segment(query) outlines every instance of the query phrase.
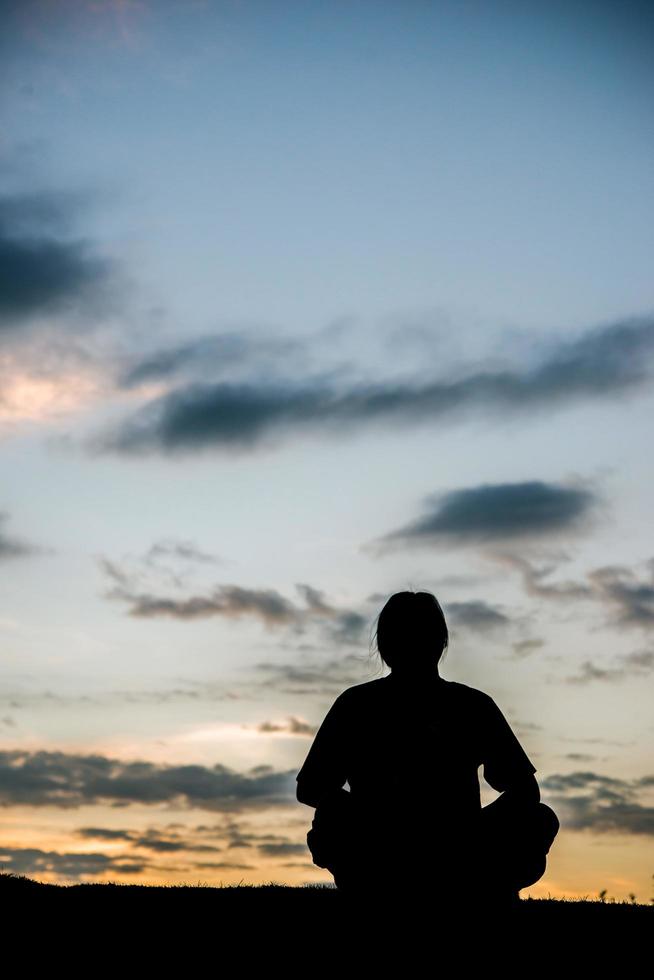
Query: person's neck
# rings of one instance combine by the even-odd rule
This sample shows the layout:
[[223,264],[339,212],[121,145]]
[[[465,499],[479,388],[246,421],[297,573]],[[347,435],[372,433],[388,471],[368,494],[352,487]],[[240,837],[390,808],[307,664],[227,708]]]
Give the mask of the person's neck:
[[444,680],[439,673],[437,667],[412,669],[411,670],[394,668],[388,676],[394,682],[409,686],[419,686],[424,684],[443,683]]

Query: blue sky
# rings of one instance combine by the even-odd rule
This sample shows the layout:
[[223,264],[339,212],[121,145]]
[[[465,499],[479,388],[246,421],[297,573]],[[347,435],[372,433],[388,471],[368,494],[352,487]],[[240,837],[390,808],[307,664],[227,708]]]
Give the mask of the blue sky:
[[[5,866],[49,880],[184,880],[318,881],[303,839],[313,812],[293,799],[293,780],[321,718],[342,688],[382,675],[369,644],[374,618],[394,590],[427,588],[439,596],[455,636],[441,673],[494,696],[537,767],[542,794],[561,814],[564,828],[544,879],[529,894],[646,893],[651,851],[651,699],[654,610],[649,457],[654,331],[652,275],[652,17],[645,5],[498,3],[28,2],[4,5],[0,147],[0,450],[3,460],[0,605]],[[153,796],[92,795],[88,755],[111,761],[116,781],[132,761],[146,762]],[[176,766],[205,766],[216,784],[211,800],[160,790]],[[47,793],[54,764],[67,772],[66,807]],[[219,766],[226,767],[257,792],[226,795]],[[29,796],[17,775],[30,771],[39,790]]]

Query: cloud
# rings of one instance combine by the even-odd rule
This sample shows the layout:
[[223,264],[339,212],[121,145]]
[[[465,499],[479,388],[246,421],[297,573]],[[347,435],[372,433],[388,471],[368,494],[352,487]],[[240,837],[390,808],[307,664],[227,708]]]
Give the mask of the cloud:
[[585,488],[534,480],[523,482],[480,485],[427,496],[425,501],[426,513],[408,524],[384,535],[363,548],[379,554],[394,546],[406,547],[447,543],[459,544],[471,541],[479,543],[546,535],[550,536],[555,532],[580,528],[584,524],[597,500],[595,493]]
[[637,581],[634,571],[624,566],[604,566],[588,573],[588,578],[594,591],[613,611],[613,621],[616,626],[637,626],[648,628],[654,627],[654,558],[646,562],[649,570],[649,581]]
[[217,852],[222,851],[220,847],[195,842],[176,833],[151,829],[145,832],[106,828],[84,827],[77,830],[77,835],[86,839],[96,839],[108,841],[125,841],[133,847],[158,852],[180,852],[184,851],[197,852]]
[[268,691],[272,685],[277,691],[295,695],[316,695],[327,697],[341,692],[344,687],[362,682],[362,673],[363,659],[361,655],[351,653],[324,661],[304,662],[295,661],[291,662],[260,661],[251,668],[256,678],[253,685]]
[[133,841],[133,832],[129,830],[105,828],[86,827],[78,829],[77,834],[84,838],[96,839],[108,841],[114,841],[118,840],[129,841]]
[[638,801],[638,793],[654,784],[654,775],[632,780],[625,780],[596,773],[581,771],[563,775],[555,774],[541,780],[541,787],[547,794],[547,802],[559,816],[563,829],[642,836],[654,836],[654,807],[644,805]]
[[198,869],[212,869],[235,870],[255,870],[255,866],[249,864],[223,861],[218,862],[205,862],[197,863],[193,866]]
[[567,560],[565,555],[559,555],[559,561],[554,560],[539,568],[526,557],[506,552],[488,552],[487,557],[519,571],[527,594],[537,598],[558,601],[571,601],[588,600],[599,604],[606,613],[606,624],[615,628],[639,628],[647,632],[654,628],[654,559],[649,559],[645,564],[647,570],[645,579],[639,578],[633,569],[621,565],[601,566],[586,573],[586,582],[567,581],[556,583],[547,583],[542,580],[556,570],[561,561]]
[[216,811],[239,811],[287,805],[295,799],[295,770],[275,772],[270,766],[257,766],[242,774],[220,764],[209,767],[198,765],[171,766],[142,761],[128,762],[99,755],[79,755],[63,752],[10,750],[0,752],[0,806],[22,805],[73,808],[95,804],[128,805],[134,803],[150,805],[165,803]]
[[512,644],[512,648],[515,656],[520,658],[528,656],[544,646],[544,640],[537,638],[529,638],[517,641]]
[[[150,401],[124,421],[90,438],[86,445],[90,453],[116,453],[142,456],[148,453],[186,453],[208,448],[249,451],[263,444],[271,445],[293,432],[323,431],[339,437],[364,423],[397,424],[402,426],[447,421],[463,413],[514,415],[582,400],[603,399],[636,391],[651,379],[651,363],[654,352],[654,319],[642,316],[590,329],[575,340],[560,340],[540,355],[535,364],[468,369],[453,377],[397,380],[336,382],[333,372],[288,381],[260,370],[255,377],[234,381],[192,380]],[[146,376],[167,376],[200,358],[208,339],[151,356],[123,377],[123,385]],[[239,356],[247,354],[233,338]]]
[[278,857],[286,857],[290,855],[306,855],[307,847],[307,843],[298,843],[283,842],[277,843],[260,844],[259,851],[267,856]]
[[168,556],[177,559],[204,564],[219,564],[223,560],[215,555],[202,551],[191,541],[168,538],[154,543],[147,552],[144,559],[147,562],[156,562],[159,558]]
[[119,373],[118,382],[120,387],[133,388],[145,383],[178,377],[215,379],[217,374],[233,376],[235,371],[242,367],[251,370],[256,365],[262,372],[274,368],[281,359],[287,360],[305,352],[305,342],[297,337],[278,337],[242,330],[204,336],[143,355],[133,355]]
[[42,548],[23,540],[6,535],[2,529],[1,525],[8,520],[9,516],[7,512],[0,512],[0,561],[6,559],[28,556],[38,554],[49,553],[48,549]]
[[447,621],[452,623],[455,628],[462,628],[474,631],[485,632],[489,630],[508,626],[511,620],[498,609],[483,601],[477,600],[464,602],[450,602],[445,605],[444,610],[447,615]]
[[544,583],[543,579],[555,571],[561,562],[567,560],[567,556],[563,553],[559,553],[558,558],[549,561],[544,565],[538,567],[531,561],[524,556],[509,552],[501,552],[497,550],[490,550],[485,553],[488,558],[510,568],[514,568],[519,571],[522,577],[525,592],[532,597],[567,601],[594,598],[594,592],[592,588],[582,583],[569,581],[557,583]]
[[[0,356],[0,429],[11,429],[21,420],[50,420],[116,394],[113,365],[121,345],[134,343],[135,324],[122,323],[114,314],[124,312],[126,294],[132,289],[118,263],[99,255],[94,245],[74,232],[78,215],[101,197],[96,191],[73,192],[51,190],[28,193],[0,193],[0,335],[3,341]],[[11,177],[11,165],[15,165],[24,183],[26,171],[36,183],[39,173],[15,150],[9,152],[10,172],[0,164],[0,179]],[[43,157],[43,146],[36,151]]]
[[[299,842],[290,840],[286,835],[272,834],[262,834],[254,832],[244,831],[235,826],[231,830],[229,848],[233,849],[246,848],[255,848],[262,854],[269,857],[287,857],[291,855],[307,855],[306,839]],[[305,832],[303,828],[303,836]]]
[[97,301],[110,279],[111,267],[107,261],[96,256],[87,242],[70,238],[66,235],[67,209],[74,199],[69,195],[41,194],[0,197],[0,330],[11,330],[37,316],[79,309],[90,301]]
[[578,673],[565,678],[568,684],[585,684],[595,680],[607,682],[622,681],[631,676],[645,676],[654,670],[654,651],[645,650],[634,652],[618,657],[614,666],[600,667],[589,660],[585,660],[581,665]]
[[[183,834],[178,830],[179,824],[170,824],[163,829],[151,828],[145,831],[96,827],[82,827],[75,833],[84,840],[102,840],[112,842],[124,842],[132,849],[143,849],[162,854],[187,852],[192,854],[242,849],[251,851],[255,849],[267,857],[282,858],[298,854],[307,855],[306,841],[293,841],[285,834],[263,833],[248,829],[247,820],[238,822],[228,818],[226,823],[212,826],[183,827]],[[254,866],[228,860],[195,862],[192,866],[198,868],[253,868]],[[210,840],[220,839],[222,847],[206,842]],[[303,838],[305,833],[303,823],[302,828]]]
[[297,604],[274,589],[250,588],[231,583],[215,586],[204,594],[179,597],[162,595],[142,588],[140,573],[129,573],[114,562],[102,556],[98,560],[101,568],[114,584],[104,597],[126,603],[129,616],[142,619],[166,617],[183,621],[189,621],[216,616],[232,619],[246,616],[258,619],[268,628],[285,627],[302,634],[310,624],[322,628],[326,642],[333,644],[356,644],[361,642],[369,625],[369,616],[356,610],[337,608],[328,601],[323,592],[306,583],[297,583],[295,587],[304,601],[304,606]]
[[256,726],[256,730],[262,733],[287,733],[291,735],[296,735],[308,737],[313,737],[317,731],[316,727],[294,716],[290,716],[285,723],[278,723],[267,721],[262,722]]
[[273,589],[251,589],[229,584],[216,587],[208,596],[195,596],[179,599],[146,594],[131,594],[114,589],[110,596],[114,598],[121,598],[130,604],[128,615],[137,618],[169,617],[180,620],[195,620],[217,615],[229,618],[251,615],[262,620],[268,626],[299,622],[299,612],[292,603]]
[[138,874],[147,869],[150,865],[142,860],[136,861],[95,852],[89,853],[46,851],[36,848],[17,848],[0,846],[0,863],[5,871],[21,874],[35,874],[52,873],[69,878],[76,878],[82,875],[102,875],[108,872],[126,874]]

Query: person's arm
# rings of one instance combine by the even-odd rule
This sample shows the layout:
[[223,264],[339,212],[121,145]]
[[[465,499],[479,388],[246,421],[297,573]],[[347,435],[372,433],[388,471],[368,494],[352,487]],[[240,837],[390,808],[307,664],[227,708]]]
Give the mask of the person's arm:
[[343,696],[340,694],[329,710],[315,736],[311,747],[303,765],[296,777],[297,784],[296,797],[298,801],[312,807],[316,807],[327,798],[342,791],[347,778],[345,749],[347,744],[346,720],[343,705]]
[[532,774],[523,777],[511,784],[509,788],[503,792],[502,796],[521,801],[538,803],[540,800],[540,789],[535,776]]
[[496,703],[489,697],[485,704],[485,722],[483,727],[482,744],[484,772],[484,779],[505,798],[527,802],[540,802],[540,790],[534,774],[537,770],[525,752],[512,729]]

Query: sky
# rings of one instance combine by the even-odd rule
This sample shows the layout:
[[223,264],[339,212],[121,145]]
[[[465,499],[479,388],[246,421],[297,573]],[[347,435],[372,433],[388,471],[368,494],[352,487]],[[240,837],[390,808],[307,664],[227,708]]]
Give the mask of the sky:
[[[654,405],[653,148],[654,16],[641,2],[339,1],[10,0],[2,4],[0,59],[0,868],[45,881],[207,884],[332,882],[330,873],[313,865],[305,840],[314,811],[295,799],[295,779],[323,717],[340,692],[388,673],[374,647],[375,618],[392,593],[408,589],[433,591],[442,604],[452,637],[440,674],[492,695],[536,767],[541,796],[562,821],[545,876],[521,896],[651,898],[654,822],[653,714],[654,548],[651,541],[651,418]],[[497,796],[479,772],[483,804]]]

